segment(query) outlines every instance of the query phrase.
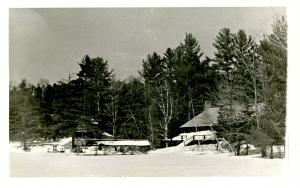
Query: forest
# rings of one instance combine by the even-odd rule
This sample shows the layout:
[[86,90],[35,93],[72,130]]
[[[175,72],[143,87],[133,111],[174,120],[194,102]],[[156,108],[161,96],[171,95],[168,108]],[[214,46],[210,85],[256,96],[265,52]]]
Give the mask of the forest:
[[[271,33],[262,35],[262,39],[258,41],[241,29],[236,33],[227,28],[222,28],[212,42],[214,49],[214,57],[209,57],[204,54],[198,41],[191,33],[187,33],[183,41],[174,48],[167,48],[162,55],[155,52],[149,53],[143,60],[141,69],[138,77],[131,77],[124,80],[117,79],[115,73],[108,66],[109,62],[101,57],[84,56],[78,64],[80,68],[79,72],[66,76],[67,78],[50,85],[46,79],[41,79],[39,83],[34,85],[24,79],[18,84],[10,83],[9,94],[9,140],[18,141],[38,139],[53,139],[72,136],[79,127],[89,130],[95,138],[101,138],[103,131],[112,134],[114,138],[131,139],[149,139],[152,149],[162,147],[161,139],[174,137],[180,133],[179,127],[203,111],[206,101],[210,102],[212,106],[219,108],[218,126],[215,127],[219,137],[223,137],[233,144],[249,143],[262,147],[262,156],[266,155],[265,147],[277,144],[285,145],[285,137],[287,58],[287,18],[283,16],[274,20]],[[235,114],[236,105],[242,106],[243,113]]]

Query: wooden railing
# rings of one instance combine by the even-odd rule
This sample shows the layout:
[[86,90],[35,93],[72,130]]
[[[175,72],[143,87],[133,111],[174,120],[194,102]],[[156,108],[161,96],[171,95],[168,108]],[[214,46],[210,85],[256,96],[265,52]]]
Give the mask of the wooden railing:
[[[186,146],[190,143],[195,140],[205,140],[206,139],[206,135],[194,135],[190,137],[184,141],[183,142],[184,146]],[[196,137],[202,137],[200,139]]]

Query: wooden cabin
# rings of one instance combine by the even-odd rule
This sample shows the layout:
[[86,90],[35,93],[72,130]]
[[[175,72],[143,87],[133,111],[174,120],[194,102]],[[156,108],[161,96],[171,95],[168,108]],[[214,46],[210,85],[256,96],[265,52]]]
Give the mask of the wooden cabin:
[[177,136],[173,137],[172,139],[164,140],[162,141],[167,142],[168,142],[170,146],[175,145],[184,145],[184,146],[193,144],[197,143],[198,144],[215,144],[216,142],[216,137],[217,139],[216,133],[213,129],[214,126],[217,126],[218,120],[218,113],[219,109],[217,108],[206,107],[204,111],[193,118],[181,126],[179,127],[182,131],[182,133]]

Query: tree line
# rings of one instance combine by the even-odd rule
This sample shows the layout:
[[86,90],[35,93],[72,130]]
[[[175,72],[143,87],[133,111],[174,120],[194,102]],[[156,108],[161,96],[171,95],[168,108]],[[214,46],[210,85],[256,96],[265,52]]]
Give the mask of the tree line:
[[147,55],[142,62],[142,68],[139,72],[140,77],[131,77],[125,80],[117,80],[114,71],[109,69],[107,60],[100,57],[93,58],[87,55],[79,62],[80,70],[75,77],[70,74],[68,78],[50,85],[47,80],[42,80],[36,85],[32,85],[24,79],[17,85],[10,84],[9,117],[10,124],[9,129],[10,140],[19,140],[39,138],[47,139],[70,136],[80,127],[90,131],[94,137],[101,137],[103,132],[108,132],[116,138],[139,139],[149,139],[152,148],[160,147],[162,139],[172,138],[180,133],[180,126],[203,111],[206,101],[210,101],[212,105],[219,108],[219,121],[216,129],[220,136],[235,144],[239,147],[242,143],[250,143],[262,146],[262,154],[265,155],[266,146],[276,144],[284,144],[285,133],[286,95],[287,39],[287,24],[285,16],[274,21],[272,34],[264,35],[263,40],[257,41],[243,30],[234,33],[228,28],[221,29],[212,43],[215,49],[214,57],[205,56],[197,39],[191,33],[186,33],[185,39],[176,48],[167,48],[163,55],[154,52]]

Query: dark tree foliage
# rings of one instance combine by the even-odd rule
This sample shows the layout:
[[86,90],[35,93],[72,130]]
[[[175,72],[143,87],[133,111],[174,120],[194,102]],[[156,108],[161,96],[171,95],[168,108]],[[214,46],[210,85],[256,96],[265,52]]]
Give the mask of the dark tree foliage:
[[181,110],[178,115],[180,118],[177,126],[181,125],[203,111],[205,102],[210,100],[210,93],[214,91],[216,86],[215,82],[217,77],[216,67],[212,65],[210,60],[207,56],[203,58],[203,53],[198,42],[191,34],[187,34],[184,43],[179,46],[176,50],[177,58],[177,64],[175,68],[175,72],[176,82],[175,88],[178,98],[178,103]]
[[143,77],[144,81],[144,93],[146,106],[147,108],[145,112],[145,116],[147,120],[147,124],[149,131],[149,139],[151,143],[152,148],[154,148],[160,145],[160,141],[162,137],[162,134],[159,126],[160,124],[160,120],[159,116],[160,116],[157,104],[157,100],[158,94],[157,88],[161,85],[164,78],[165,77],[164,72],[164,67],[162,59],[156,52],[153,52],[153,54],[149,54],[145,60],[143,60],[143,68],[141,72],[140,70],[140,75]]
[[112,75],[112,71],[108,71],[108,63],[102,58],[96,57],[98,58],[90,58],[87,54],[79,64],[81,69],[78,74],[78,80],[80,84],[82,95],[83,116],[85,116],[97,122],[99,130],[107,131],[111,132],[110,121],[110,114],[108,111],[108,107],[111,101],[110,95],[110,90]]
[[[273,27],[273,33],[265,37],[258,45],[252,37],[247,35],[242,29],[236,33],[230,33],[230,29],[222,29],[216,39],[214,45],[216,49],[215,56],[215,61],[219,67],[219,72],[222,79],[218,81],[218,90],[215,94],[215,100],[220,109],[220,120],[218,128],[218,132],[228,140],[233,143],[239,146],[241,142],[251,143],[262,148],[262,157],[266,155],[266,145],[280,144],[284,143],[285,127],[286,68],[287,62],[287,47],[286,38],[287,40],[286,29],[287,25],[284,18],[276,21]],[[235,108],[237,106],[241,106],[243,117],[239,116]]]
[[145,123],[144,110],[145,106],[144,89],[143,83],[139,79],[135,78],[131,78],[131,79],[123,83],[120,94],[120,99],[118,104],[119,110],[119,116],[118,114],[119,119],[118,123],[120,128],[116,131],[119,138],[138,139],[148,139],[148,131],[147,127]]
[[263,102],[259,99],[260,87],[259,79],[260,81],[258,70],[261,63],[258,51],[258,46],[252,37],[247,35],[244,30],[240,30],[236,33],[230,33],[230,30],[225,28],[221,30],[215,41],[214,45],[216,49],[215,56],[215,61],[219,67],[220,78],[224,78],[218,81],[218,91],[214,93],[213,97],[216,104],[219,108],[219,120],[218,133],[236,146],[236,154],[239,155],[239,148],[241,143],[244,142],[249,143],[251,139],[251,130],[256,129],[259,125],[259,113],[253,113],[250,109],[259,105],[257,104]]
[[213,45],[216,49],[215,54],[214,52],[215,57],[214,61],[215,60],[218,64],[220,68],[220,71],[225,72],[223,73],[228,74],[233,69],[236,62],[235,55],[236,57],[235,51],[234,38],[234,34],[232,33],[231,32],[229,28],[222,28],[216,37],[213,43]]
[[26,142],[30,139],[39,138],[42,131],[42,129],[40,121],[41,115],[38,109],[39,107],[38,103],[34,99],[35,94],[34,91],[35,90],[32,85],[28,84],[26,80],[22,80],[18,86],[14,86],[10,89],[9,112],[9,124],[10,122],[9,130],[9,134],[10,140],[16,140],[24,142],[24,149],[26,149]]
[[[216,67],[212,65],[210,59],[207,57],[203,58],[203,53],[197,40],[191,34],[187,34],[184,42],[174,49],[168,48],[162,57],[156,53],[147,56],[146,60],[143,61],[143,68],[140,73],[145,81],[145,95],[148,106],[147,115],[147,120],[150,130],[161,132],[161,137],[167,138],[177,135],[180,131],[179,127],[194,116],[200,113],[204,108],[204,104],[210,97],[210,93],[214,91],[216,87],[215,81],[217,77]],[[159,111],[160,107],[166,107],[171,108],[167,111]]]
[[287,22],[285,17],[282,17],[275,20],[274,24],[272,26],[274,31],[270,35],[266,35],[264,39],[260,43],[260,52],[262,56],[262,61],[264,64],[262,71],[264,83],[263,84],[262,94],[265,105],[266,103],[266,108],[265,113],[261,120],[264,126],[262,128],[263,132],[267,135],[270,140],[271,144],[285,144],[285,132],[286,124],[285,126],[286,108],[286,89],[287,85],[286,81],[287,77]]
[[51,128],[54,139],[56,137],[70,136],[73,134],[74,130],[78,124],[78,121],[81,116],[84,116],[84,113],[82,103],[82,88],[78,80],[74,80],[67,83],[62,82],[53,85],[54,97],[52,106],[53,110],[52,119],[52,124]]

